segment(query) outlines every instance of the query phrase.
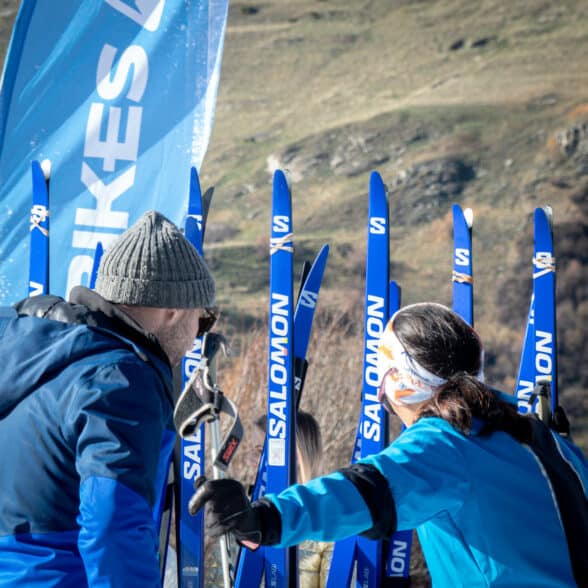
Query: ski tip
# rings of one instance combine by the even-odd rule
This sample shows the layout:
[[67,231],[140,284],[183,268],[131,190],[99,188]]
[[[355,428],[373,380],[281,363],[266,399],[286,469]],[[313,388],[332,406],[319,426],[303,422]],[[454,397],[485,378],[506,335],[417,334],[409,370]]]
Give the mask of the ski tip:
[[287,170],[277,169],[274,172],[273,185],[275,190],[281,187],[285,187],[291,193],[291,180],[289,172]]
[[392,279],[389,283],[389,291],[392,292],[396,292],[396,293],[400,292],[400,287],[397,281],[393,280]]
[[40,164],[41,169],[46,180],[50,179],[51,169],[51,161],[48,159],[44,159]]
[[370,189],[375,189],[380,188],[386,191],[386,187],[384,183],[383,179],[381,175],[377,170],[373,170],[370,174],[370,178],[369,182],[370,186]]
[[288,169],[284,169],[283,171],[284,179],[288,188],[289,191],[291,191],[292,185],[292,177],[291,173]]
[[467,208],[463,210],[463,215],[466,223],[469,228],[472,228],[473,224],[474,216],[473,210],[471,208]]
[[534,212],[534,221],[536,225],[539,224],[546,223],[551,231],[553,227],[553,211],[551,206],[546,205],[542,207],[537,207]]

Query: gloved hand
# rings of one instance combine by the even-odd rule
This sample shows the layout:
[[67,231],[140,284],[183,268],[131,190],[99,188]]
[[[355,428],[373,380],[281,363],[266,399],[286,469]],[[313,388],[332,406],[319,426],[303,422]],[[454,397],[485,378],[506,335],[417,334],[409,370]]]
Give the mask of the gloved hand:
[[207,480],[203,477],[199,477],[195,482],[196,491],[189,503],[189,513],[194,515],[207,504],[207,528],[213,538],[228,532],[233,532],[237,541],[241,544],[251,549],[256,549],[261,545],[272,545],[279,542],[281,534],[281,518],[279,512],[272,502],[264,498],[251,503],[241,483],[232,479],[225,479]]

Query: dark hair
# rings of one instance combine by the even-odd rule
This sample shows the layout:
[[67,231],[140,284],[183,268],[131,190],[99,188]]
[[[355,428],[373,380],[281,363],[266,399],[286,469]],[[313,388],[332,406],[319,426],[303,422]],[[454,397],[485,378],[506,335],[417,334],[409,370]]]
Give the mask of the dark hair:
[[298,452],[299,467],[301,480],[299,482],[305,482],[319,475],[322,455],[322,437],[320,427],[313,415],[299,409],[296,416],[296,444]]
[[420,409],[418,418],[435,416],[444,419],[465,435],[471,433],[473,417],[482,421],[482,434],[488,434],[494,431],[505,431],[519,441],[527,443],[532,440],[532,428],[528,417],[519,414],[514,406],[503,401],[476,377],[482,368],[483,347],[477,333],[456,313],[444,306],[432,303],[424,303],[409,306],[397,313],[394,319],[394,331],[407,352],[422,366],[434,374],[447,380]]
[[[320,469],[323,445],[320,427],[314,416],[306,411],[298,410],[296,413],[296,444],[299,470],[301,482],[305,482],[318,475]],[[266,431],[266,415],[261,415],[255,420],[255,424],[260,430]]]

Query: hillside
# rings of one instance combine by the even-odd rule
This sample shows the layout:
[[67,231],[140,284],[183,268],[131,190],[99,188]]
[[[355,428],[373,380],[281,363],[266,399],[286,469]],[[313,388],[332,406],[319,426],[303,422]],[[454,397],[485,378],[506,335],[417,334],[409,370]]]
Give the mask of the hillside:
[[[455,202],[474,209],[474,246],[476,325],[486,342],[488,378],[497,385],[513,389],[531,285],[532,213],[535,207],[550,204],[554,210],[558,289],[560,382],[565,403],[579,432],[586,428],[588,368],[585,358],[588,305],[586,290],[588,179],[588,69],[588,6],[581,1],[489,0],[475,5],[464,0],[267,0],[231,3],[213,136],[201,172],[203,184],[217,186],[207,233],[209,260],[219,280],[219,303],[223,307],[226,329],[239,331],[264,317],[267,311],[269,209],[272,172],[277,166],[287,170],[292,181],[297,267],[326,241],[332,248],[318,311],[330,315],[362,299],[368,172],[377,168],[388,185],[392,228],[392,276],[402,287],[404,304],[427,299],[451,303],[451,205]],[[4,52],[19,2],[3,0],[0,4],[0,51]]]
[[[587,387],[588,365],[581,360],[586,341],[586,221],[588,193],[588,103],[587,99],[588,5],[578,0],[558,2],[485,0],[480,6],[461,0],[266,0],[262,2],[231,2],[214,132],[201,173],[203,184],[217,186],[207,235],[209,258],[219,280],[220,302],[231,325],[240,326],[265,315],[267,306],[267,250],[271,173],[277,166],[289,171],[293,189],[296,254],[298,266],[326,241],[332,246],[320,306],[325,311],[361,297],[369,170],[378,169],[389,187],[392,234],[392,275],[402,286],[404,303],[432,298],[449,304],[451,293],[451,204],[474,208],[476,324],[487,344],[490,376],[509,389],[513,387],[530,289],[533,208],[549,203],[554,209],[559,301],[561,376],[564,394]],[[0,49],[3,53],[19,2],[3,0],[0,4]]]
[[487,345],[487,376],[497,385],[513,389],[531,288],[532,214],[535,207],[550,204],[554,210],[556,250],[558,262],[558,307],[561,386],[578,430],[584,430],[588,373],[585,360],[587,303],[586,291],[588,171],[588,104],[587,99],[588,7],[580,1],[559,2],[486,0],[481,7],[461,0],[435,1],[270,0],[258,3],[232,2],[213,134],[202,172],[204,185],[216,184],[209,234],[208,256],[220,280],[220,301],[232,323],[239,325],[245,316],[263,317],[267,307],[267,247],[272,169],[279,167],[289,170],[293,192],[296,256],[299,264],[327,241],[332,248],[319,305],[324,312],[361,298],[369,170],[378,169],[389,187],[392,234],[392,275],[402,286],[404,303],[428,299],[451,303],[451,204],[474,208],[474,244],[476,323]]

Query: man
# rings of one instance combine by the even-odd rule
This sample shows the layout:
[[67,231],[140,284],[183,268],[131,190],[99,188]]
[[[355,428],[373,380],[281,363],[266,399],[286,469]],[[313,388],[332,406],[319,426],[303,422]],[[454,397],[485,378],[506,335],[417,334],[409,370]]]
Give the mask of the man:
[[0,586],[121,586],[130,587],[159,586],[158,541],[153,514],[158,466],[165,464],[174,444],[172,386],[172,366],[178,364],[195,339],[213,325],[215,284],[206,264],[177,228],[161,214],[149,211],[111,246],[102,259],[94,291],[79,286],[72,290],[69,301],[53,296],[30,297],[10,308],[0,309],[0,448]]

